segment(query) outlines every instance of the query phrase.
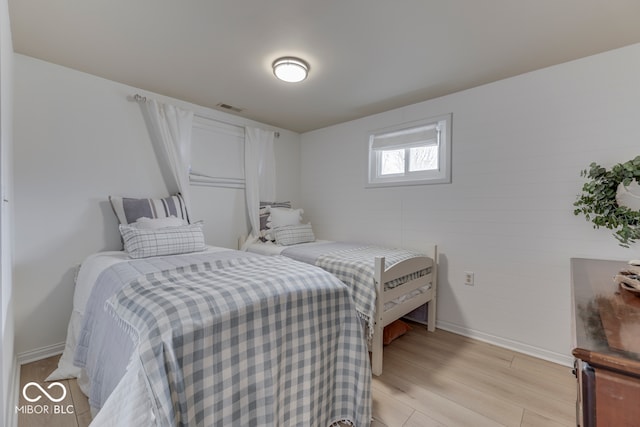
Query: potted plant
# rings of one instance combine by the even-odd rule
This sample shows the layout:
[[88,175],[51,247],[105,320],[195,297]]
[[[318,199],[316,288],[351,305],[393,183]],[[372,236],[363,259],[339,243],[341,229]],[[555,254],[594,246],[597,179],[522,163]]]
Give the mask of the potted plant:
[[640,211],[637,207],[621,204],[621,196],[633,182],[640,184],[640,156],[621,164],[617,164],[609,170],[595,163],[591,163],[589,169],[581,170],[581,176],[589,178],[582,188],[582,192],[574,203],[574,215],[584,214],[586,220],[592,222],[594,228],[604,227],[608,229],[614,230],[614,236],[622,247],[627,247],[640,238]]

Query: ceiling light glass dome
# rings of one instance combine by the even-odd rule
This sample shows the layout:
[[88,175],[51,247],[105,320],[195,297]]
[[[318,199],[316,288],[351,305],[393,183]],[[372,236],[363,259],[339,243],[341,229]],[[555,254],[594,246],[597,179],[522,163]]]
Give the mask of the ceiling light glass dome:
[[272,65],[274,74],[280,80],[293,83],[303,81],[308,76],[309,67],[307,63],[299,58],[291,57],[282,57],[274,61]]

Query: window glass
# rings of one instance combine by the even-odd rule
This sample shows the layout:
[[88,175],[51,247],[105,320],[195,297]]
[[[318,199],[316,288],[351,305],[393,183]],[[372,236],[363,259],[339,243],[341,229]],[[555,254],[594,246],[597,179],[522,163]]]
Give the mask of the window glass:
[[385,175],[400,174],[404,173],[405,154],[405,150],[385,150],[380,152],[380,159],[381,163],[380,168],[380,175]]
[[410,158],[409,171],[412,172],[416,171],[437,170],[438,168],[438,146],[423,146],[419,147],[410,148]]

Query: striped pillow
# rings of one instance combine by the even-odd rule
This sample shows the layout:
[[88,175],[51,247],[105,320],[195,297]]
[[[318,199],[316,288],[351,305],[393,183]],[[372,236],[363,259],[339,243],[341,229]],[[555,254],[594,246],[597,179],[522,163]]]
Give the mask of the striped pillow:
[[189,223],[189,216],[183,198],[179,193],[175,195],[161,199],[153,199],[149,198],[145,199],[128,198],[109,196],[109,200],[113,210],[117,217],[120,224],[128,224],[136,222],[138,219],[144,217],[153,219],[156,218],[167,218],[173,216],[184,220]]
[[310,223],[307,224],[290,225],[274,228],[272,231],[277,245],[287,246],[302,243],[312,242],[316,240]]
[[119,225],[120,232],[122,236],[124,244],[124,249],[131,258],[144,258],[158,256],[172,255],[202,251],[205,249],[205,242],[202,222],[198,222],[190,225],[152,229],[143,229],[129,225]]

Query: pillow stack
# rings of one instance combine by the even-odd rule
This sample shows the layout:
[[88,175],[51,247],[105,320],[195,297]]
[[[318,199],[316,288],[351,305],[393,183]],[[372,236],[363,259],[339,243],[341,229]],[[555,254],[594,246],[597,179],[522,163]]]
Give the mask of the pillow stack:
[[260,224],[260,231],[259,240],[263,242],[274,241],[270,233],[272,228],[268,225],[268,221],[270,213],[271,208],[282,208],[291,209],[291,204],[290,200],[285,202],[260,202],[259,214]]
[[138,199],[109,196],[109,201],[120,223],[119,228],[125,251],[132,258],[144,258],[156,256],[173,255],[202,251],[206,248],[202,222],[190,224],[187,210],[181,195],[177,194],[163,199]]
[[292,209],[290,202],[283,202],[268,204],[268,202],[261,202],[261,240],[274,242],[275,244],[285,246],[315,241],[315,237],[312,230],[310,222],[306,224],[302,223],[303,209]]

